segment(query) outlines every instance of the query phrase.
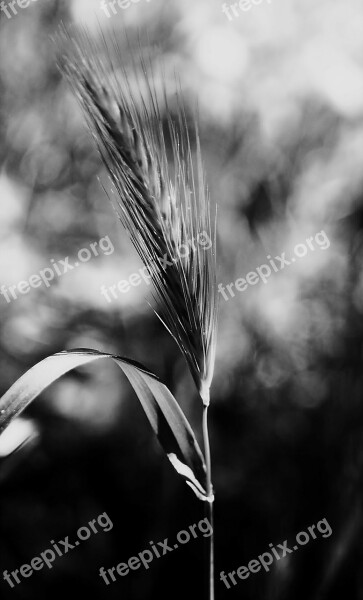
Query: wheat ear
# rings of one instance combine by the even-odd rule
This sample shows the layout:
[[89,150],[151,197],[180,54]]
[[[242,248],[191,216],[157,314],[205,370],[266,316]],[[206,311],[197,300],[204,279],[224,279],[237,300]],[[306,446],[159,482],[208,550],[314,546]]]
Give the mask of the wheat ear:
[[[204,179],[198,131],[196,125],[194,130],[196,162],[194,166],[186,116],[178,93],[178,116],[173,119],[164,94],[165,110],[165,127],[152,77],[147,72],[145,62],[140,59],[142,76],[135,94],[130,82],[130,75],[123,69],[122,84],[118,81],[114,70],[109,68],[93,53],[88,57],[89,45],[85,39],[72,43],[72,50],[63,55],[61,67],[71,84],[82,106],[104,162],[116,190],[116,210],[137,252],[150,273],[161,309],[159,316],[184,355],[204,404],[209,404],[209,391],[214,369],[217,315],[215,228],[211,223],[210,200]],[[208,251],[195,241],[202,231],[211,240],[212,246]],[[166,146],[166,135],[171,146],[173,158],[173,170],[169,165]],[[190,250],[186,257],[179,250],[185,244]]]

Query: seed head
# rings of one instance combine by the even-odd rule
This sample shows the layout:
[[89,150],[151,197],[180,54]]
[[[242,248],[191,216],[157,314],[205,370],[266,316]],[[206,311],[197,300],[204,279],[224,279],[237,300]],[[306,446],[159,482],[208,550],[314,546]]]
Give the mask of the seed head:
[[[71,44],[71,48],[60,61],[61,70],[65,73],[83,108],[91,131],[114,186],[113,202],[119,217],[130,236],[132,243],[150,274],[154,285],[155,295],[161,309],[159,317],[174,338],[185,357],[204,404],[209,404],[209,390],[214,368],[217,315],[216,263],[216,236],[210,213],[210,198],[204,179],[198,130],[195,123],[193,136],[195,145],[194,158],[187,120],[180,93],[176,91],[177,106],[173,115],[169,107],[165,86],[161,98],[157,95],[154,72],[141,57],[129,73],[123,67],[121,79],[117,75],[108,51],[108,59],[104,63],[85,39]],[[168,160],[168,147],[171,151],[172,161]]]

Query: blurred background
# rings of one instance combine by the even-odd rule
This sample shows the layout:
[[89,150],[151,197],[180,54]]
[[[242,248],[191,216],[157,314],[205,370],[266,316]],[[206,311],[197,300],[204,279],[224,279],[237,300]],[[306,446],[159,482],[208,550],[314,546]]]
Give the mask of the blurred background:
[[[116,34],[125,64],[139,42],[154,57],[156,44],[166,73],[177,73],[189,112],[198,103],[203,154],[211,196],[218,207],[218,281],[228,285],[266,261],[266,255],[277,256],[324,229],[331,247],[313,253],[226,301],[221,297],[217,356],[210,414],[214,485],[216,490],[216,599],[362,599],[363,408],[362,404],[363,218],[363,9],[361,0],[277,0],[251,5],[251,9],[223,12],[221,0],[140,0],[108,17],[99,0],[41,0],[0,14],[0,285],[12,286],[67,256],[74,264],[78,251],[108,235],[115,252],[94,257],[74,270],[9,302],[0,295],[0,394],[34,364],[48,355],[65,348],[90,347],[131,357],[155,371],[172,390],[200,438],[201,407],[183,359],[149,307],[150,289],[144,284],[107,302],[101,291],[142,267],[106,196],[107,178],[79,107],[57,69],[54,37],[62,21],[76,30],[84,27],[97,39]],[[157,443],[137,399],[117,368],[106,361],[67,375],[43,394],[0,440],[0,572],[16,569],[50,546],[50,541],[74,536],[77,529],[106,511],[114,525],[112,531],[94,536],[73,551],[12,589],[0,578],[1,598],[38,599],[88,596],[126,599],[204,597],[203,537],[172,553],[106,587],[97,570],[114,566],[157,541],[161,541],[203,518],[203,507],[171,467]],[[270,573],[258,572],[229,590],[219,581],[219,571],[232,571],[276,545],[326,517],[334,533],[328,539],[319,538],[274,565]]]

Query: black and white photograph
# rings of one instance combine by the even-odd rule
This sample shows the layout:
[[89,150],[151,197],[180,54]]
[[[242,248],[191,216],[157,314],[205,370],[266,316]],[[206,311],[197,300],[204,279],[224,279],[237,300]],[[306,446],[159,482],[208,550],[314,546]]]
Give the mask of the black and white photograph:
[[0,0],[0,600],[171,600],[363,600],[363,0],[19,0]]

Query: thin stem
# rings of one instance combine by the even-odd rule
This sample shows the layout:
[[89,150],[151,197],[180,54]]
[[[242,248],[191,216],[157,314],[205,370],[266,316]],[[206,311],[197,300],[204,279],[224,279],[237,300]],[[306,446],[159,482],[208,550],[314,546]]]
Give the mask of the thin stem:
[[209,547],[208,546],[209,562],[209,600],[214,600],[214,540],[213,503],[213,489],[211,477],[211,459],[209,438],[208,425],[208,410],[209,402],[203,404],[203,433],[204,451],[207,473],[207,493],[210,499],[207,503],[206,512],[211,526],[212,532],[208,539]]

